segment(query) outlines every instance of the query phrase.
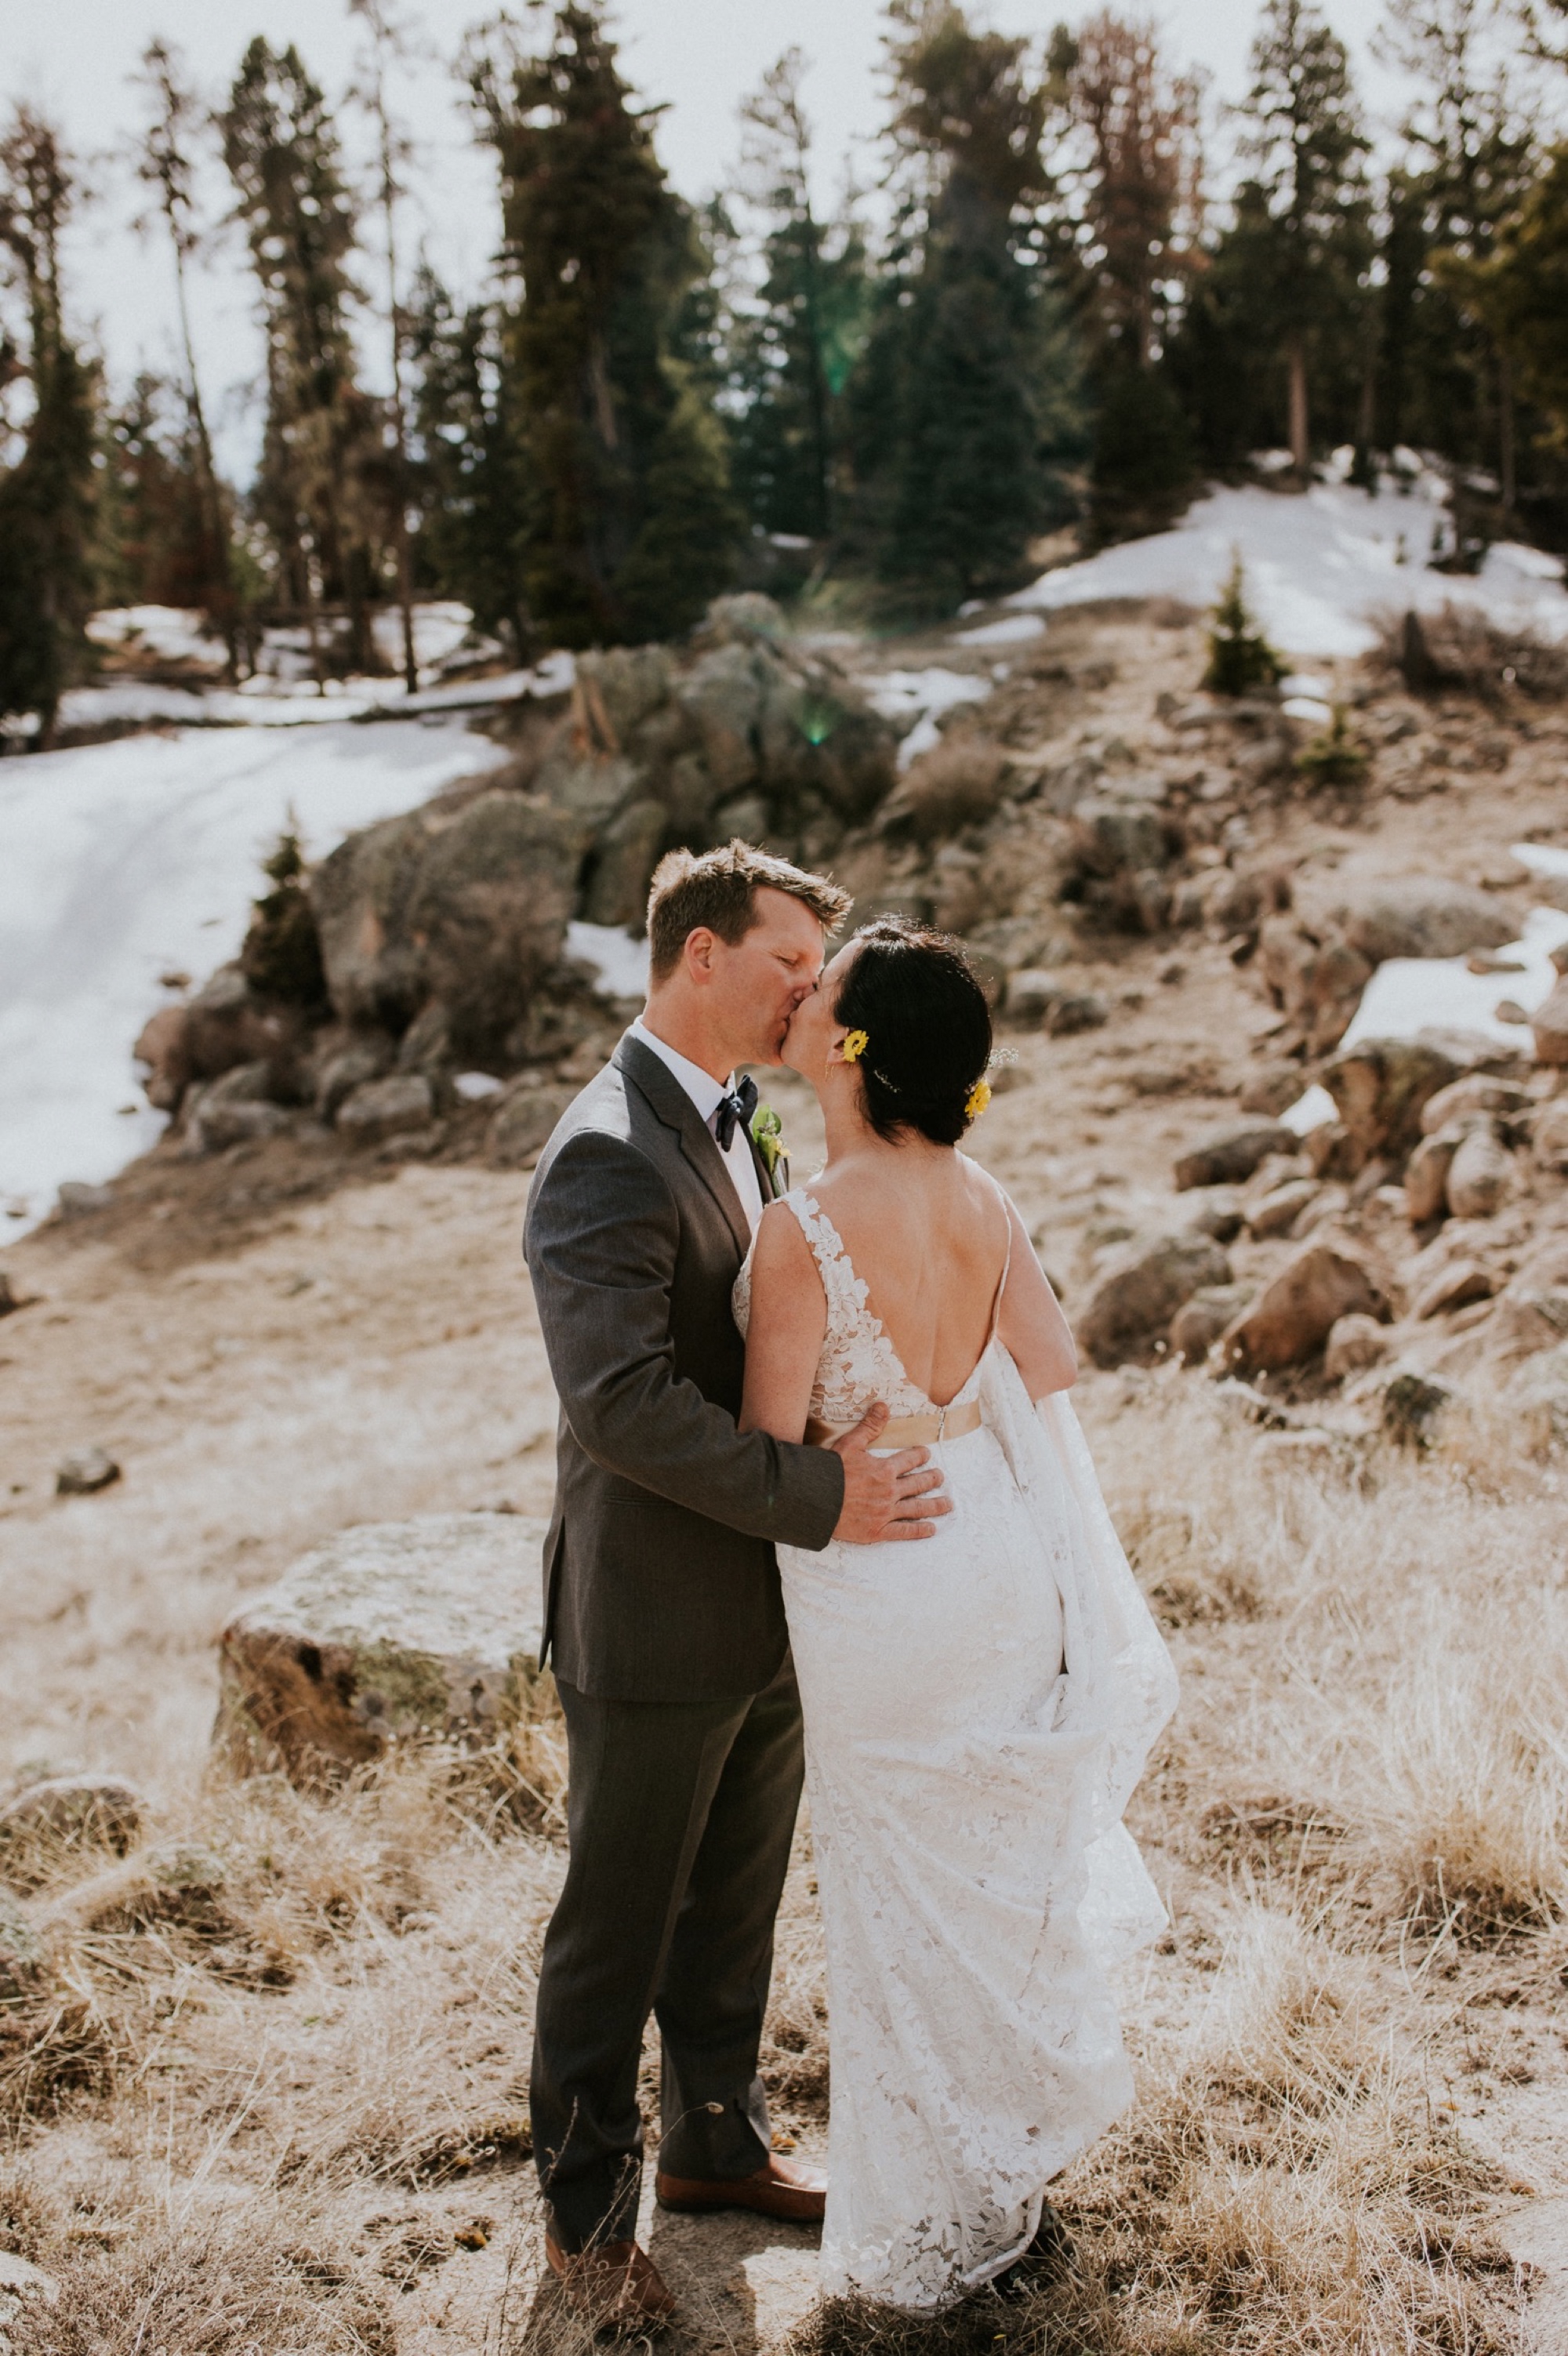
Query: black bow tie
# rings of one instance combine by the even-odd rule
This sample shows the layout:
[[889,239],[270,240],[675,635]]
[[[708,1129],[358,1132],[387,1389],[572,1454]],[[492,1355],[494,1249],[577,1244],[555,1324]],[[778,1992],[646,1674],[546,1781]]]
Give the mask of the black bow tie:
[[721,1151],[728,1151],[737,1123],[749,1133],[750,1121],[758,1101],[758,1091],[753,1079],[746,1075],[732,1092],[722,1098],[716,1108],[715,1135]]

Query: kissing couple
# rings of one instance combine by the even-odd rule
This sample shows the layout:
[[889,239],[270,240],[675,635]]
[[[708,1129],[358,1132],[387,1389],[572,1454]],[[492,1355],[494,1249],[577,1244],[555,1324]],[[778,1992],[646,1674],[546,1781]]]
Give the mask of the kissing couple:
[[[1045,2189],[1131,2099],[1111,1968],[1162,1928],[1164,1911],[1121,1816],[1176,1697],[1174,1671],[1113,1532],[1068,1393],[1077,1371],[1069,1329],[1011,1199],[959,1146],[987,1099],[988,1003],[958,944],[902,917],[874,920],[823,961],[849,897],[830,881],[739,842],[661,862],[650,896],[647,1008],[557,1126],[534,1173],[523,1245],[561,1408],[543,1622],[569,1739],[568,1869],[542,1951],[531,2110],[551,2266],[572,2304],[596,2321],[647,2329],[675,2304],[637,2233],[643,2136],[637,2076],[650,2012],[663,2040],[656,2201],[671,2211],[744,2210],[822,2226],[821,2287],[919,2313],[1029,2276],[1064,2239]],[[758,2061],[774,1937],[803,1779],[825,1932],[832,2078],[828,2180],[773,2151]],[[825,1166],[796,1188],[745,1066],[784,1064],[811,1082],[826,1122]]]

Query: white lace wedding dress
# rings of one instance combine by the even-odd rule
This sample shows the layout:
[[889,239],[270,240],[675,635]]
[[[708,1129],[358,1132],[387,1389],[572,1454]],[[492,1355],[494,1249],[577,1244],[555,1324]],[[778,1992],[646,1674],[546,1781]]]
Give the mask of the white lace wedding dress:
[[[1154,1740],[1176,1704],[1176,1675],[1114,1535],[1074,1411],[1064,1395],[1035,1407],[993,1326],[991,1343],[952,1406],[980,1400],[982,1424],[937,1449],[953,1509],[929,1541],[778,1552],[804,1714],[811,1822],[827,1945],[832,2099],[822,2286],[915,2311],[940,2307],[1004,2269],[1032,2238],[1047,2183],[1114,2119],[1132,2095],[1109,1969],[1163,1928],[1164,1910],[1120,1816]],[[898,1418],[938,1412],[904,1372],[830,1221],[807,1190],[785,1196],[811,1246],[827,1295],[828,1326],[810,1413],[822,1424],[852,1425],[878,1398]],[[736,1285],[736,1314],[744,1333],[749,1315],[749,1259]]]

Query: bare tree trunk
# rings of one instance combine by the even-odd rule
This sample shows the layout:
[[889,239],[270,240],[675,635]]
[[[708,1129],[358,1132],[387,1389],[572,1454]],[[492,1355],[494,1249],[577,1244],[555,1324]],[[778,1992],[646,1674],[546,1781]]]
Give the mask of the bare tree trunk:
[[1508,353],[1499,348],[1497,356],[1498,422],[1499,477],[1501,504],[1505,517],[1513,515],[1517,498],[1517,471],[1514,401],[1511,364]]
[[1307,374],[1305,344],[1300,336],[1292,337],[1288,347],[1288,431],[1293,466],[1299,479],[1305,484],[1308,477],[1310,452]]
[[204,526],[209,539],[212,573],[220,589],[220,607],[216,616],[227,650],[227,677],[232,684],[239,677],[237,628],[231,552],[210,439],[202,402],[188,316],[184,258],[177,234],[172,234],[177,306],[186,369],[187,399],[197,440]]

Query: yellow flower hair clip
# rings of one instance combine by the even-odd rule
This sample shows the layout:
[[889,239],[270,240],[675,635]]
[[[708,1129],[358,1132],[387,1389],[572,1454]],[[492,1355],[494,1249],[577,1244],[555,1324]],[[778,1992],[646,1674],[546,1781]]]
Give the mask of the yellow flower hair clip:
[[846,1033],[841,1048],[841,1060],[845,1064],[854,1064],[863,1056],[869,1044],[868,1033],[863,1029],[854,1029]]
[[972,1122],[985,1112],[992,1099],[992,1088],[987,1079],[983,1077],[977,1081],[966,1100],[964,1108],[966,1119]]

